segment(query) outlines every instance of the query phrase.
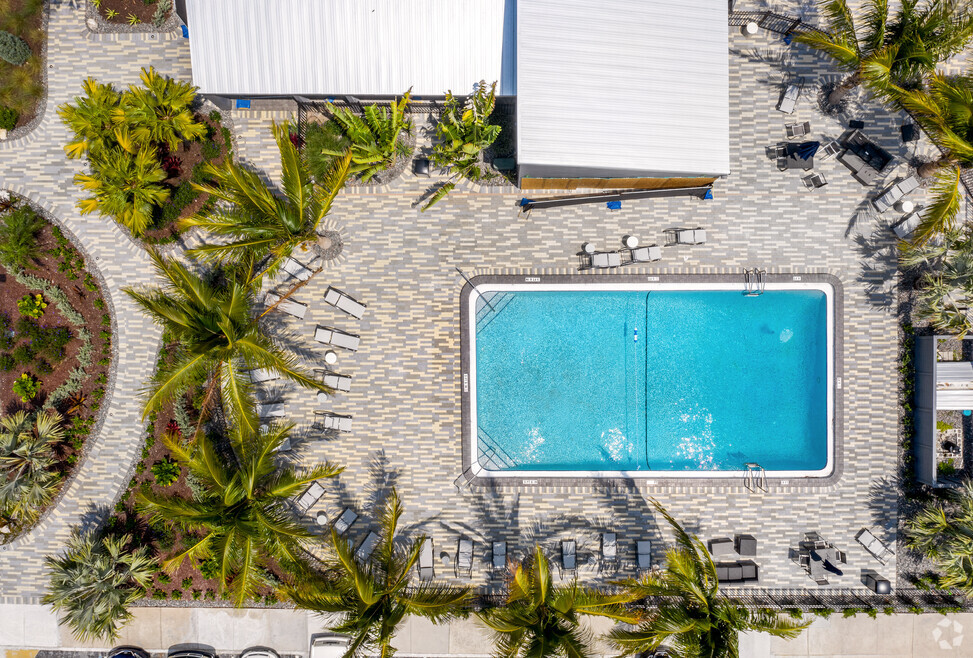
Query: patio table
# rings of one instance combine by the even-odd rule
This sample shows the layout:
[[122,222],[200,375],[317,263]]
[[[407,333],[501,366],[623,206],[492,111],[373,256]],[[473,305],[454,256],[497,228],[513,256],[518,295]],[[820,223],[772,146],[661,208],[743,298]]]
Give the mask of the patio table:
[[786,143],[782,142],[777,145],[782,146],[786,149],[787,156],[785,160],[785,169],[800,169],[805,171],[812,170],[814,162],[813,156],[809,156],[806,160],[799,155],[802,144]]

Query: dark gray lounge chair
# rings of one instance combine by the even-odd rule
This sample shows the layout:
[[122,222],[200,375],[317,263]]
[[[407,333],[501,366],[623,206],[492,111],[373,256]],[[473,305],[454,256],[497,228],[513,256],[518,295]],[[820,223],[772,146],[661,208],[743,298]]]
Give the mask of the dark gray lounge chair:
[[801,179],[805,187],[809,190],[817,189],[825,186],[828,182],[823,174],[815,172]]
[[576,542],[573,540],[566,540],[561,542],[562,568],[565,573],[572,573],[576,571]]
[[646,540],[637,541],[637,562],[639,571],[648,571],[651,567],[651,542]]
[[325,493],[325,489],[318,481],[314,481],[295,503],[297,507],[302,514],[307,512]]
[[507,545],[505,541],[492,542],[492,566],[494,571],[498,572],[506,570],[507,562]]
[[354,524],[358,517],[357,513],[350,508],[346,508],[335,522],[333,527],[336,533],[340,536],[344,534]]
[[356,551],[355,558],[359,561],[364,561],[368,560],[380,541],[379,535],[373,531],[369,531],[368,535],[363,540]]
[[616,533],[612,532],[602,533],[602,568],[608,570],[617,570],[618,566],[617,545]]
[[801,123],[789,124],[785,126],[785,132],[788,139],[793,139],[805,136],[809,134],[811,129],[810,121]]

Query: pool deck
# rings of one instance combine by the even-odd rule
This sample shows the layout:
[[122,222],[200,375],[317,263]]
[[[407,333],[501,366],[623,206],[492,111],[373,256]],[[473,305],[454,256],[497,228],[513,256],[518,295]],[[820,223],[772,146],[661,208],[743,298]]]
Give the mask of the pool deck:
[[[838,121],[820,114],[813,99],[802,97],[793,116],[775,111],[784,79],[803,75],[808,90],[840,74],[802,46],[787,47],[771,33],[747,40],[731,28],[731,176],[715,184],[713,201],[679,198],[625,202],[620,211],[608,212],[603,204],[533,212],[529,219],[519,218],[514,205],[521,195],[512,190],[455,193],[424,214],[415,203],[429,182],[407,173],[386,187],[353,189],[339,196],[328,227],[341,232],[345,247],[339,258],[294,297],[310,306],[306,319],[277,318],[308,351],[309,363],[322,366],[324,348],[309,340],[317,323],[361,334],[358,353],[340,352],[335,371],[353,376],[350,390],[319,406],[312,394],[283,386],[268,388],[267,397],[284,397],[287,412],[308,440],[295,442],[294,457],[302,461],[329,457],[347,468],[316,508],[334,514],[351,505],[363,516],[350,531],[356,543],[375,525],[373,506],[393,484],[403,497],[408,529],[429,534],[435,542],[436,577],[453,581],[453,569],[438,559],[443,552],[455,557],[458,538],[469,535],[476,543],[472,583],[500,585],[489,572],[490,541],[507,540],[509,555],[522,556],[537,541],[554,557],[559,539],[577,539],[581,579],[602,583],[614,577],[586,564],[599,551],[599,532],[617,532],[623,575],[634,573],[636,540],[653,540],[653,561],[661,561],[663,545],[672,538],[646,499],[656,498],[691,531],[705,540],[747,532],[757,538],[762,587],[828,589],[815,586],[790,556],[806,531],[816,531],[849,554],[845,576],[832,578],[830,587],[860,588],[860,569],[875,569],[896,583],[895,561],[884,567],[865,553],[853,538],[863,526],[894,546],[897,511],[895,489],[898,437],[895,237],[888,226],[902,216],[893,210],[879,217],[866,201],[909,169],[903,163],[880,184],[863,188],[837,160],[815,161],[830,183],[815,192],[806,191],[796,172],[779,172],[764,150],[784,139],[784,123],[811,121],[813,140],[839,136],[851,117],[865,121],[865,134],[905,162],[916,152],[931,153],[930,144],[903,145],[898,128],[904,120],[869,101]],[[739,483],[715,485],[673,482],[466,488],[453,483],[462,474],[460,294],[464,281],[455,268],[471,276],[487,274],[554,275],[575,274],[580,243],[590,240],[601,249],[619,248],[622,235],[636,234],[643,244],[662,243],[664,228],[698,226],[708,231],[706,244],[666,248],[660,262],[624,270],[626,275],[710,275],[742,278],[743,268],[760,267],[771,273],[815,273],[837,277],[844,291],[841,327],[843,469],[839,477],[824,486],[770,485],[768,492],[750,493]],[[266,129],[274,113],[234,112],[242,156],[274,177],[274,150]],[[354,415],[354,431],[326,438],[309,430],[315,408]],[[326,286],[335,285],[369,306],[360,322],[321,302]]]

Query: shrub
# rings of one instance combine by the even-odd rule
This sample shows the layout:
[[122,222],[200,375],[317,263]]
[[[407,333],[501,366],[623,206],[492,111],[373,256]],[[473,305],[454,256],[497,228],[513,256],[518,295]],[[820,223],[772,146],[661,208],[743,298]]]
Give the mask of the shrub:
[[16,365],[16,361],[14,357],[9,354],[2,354],[0,357],[0,371],[7,372],[13,370]]
[[15,110],[9,107],[0,104],[0,129],[8,130],[13,130],[19,118],[19,113]]
[[219,565],[216,560],[210,559],[205,559],[200,562],[199,566],[199,570],[202,576],[207,579],[217,579],[220,575],[220,570]]
[[161,27],[167,19],[172,8],[172,0],[158,0],[157,6],[152,18],[152,22],[155,27]]
[[953,425],[944,421],[938,420],[936,422],[936,427],[938,431],[945,431],[953,429]]
[[207,141],[202,144],[201,153],[206,160],[213,160],[219,157],[221,152],[218,144],[214,141]]
[[23,65],[31,55],[31,50],[27,43],[22,39],[8,32],[0,30],[0,58],[7,62],[16,66]]
[[84,284],[85,289],[91,292],[95,291],[98,287],[97,283],[92,274],[89,273],[85,275]]
[[208,115],[209,119],[215,123],[220,123],[222,119],[220,112],[213,110]]
[[93,306],[96,308],[100,310],[104,308],[105,304],[103,299],[99,297],[100,298],[96,298],[93,302]]
[[32,399],[40,392],[41,384],[39,380],[37,380],[28,373],[23,373],[13,384],[12,389],[13,393],[19,396],[22,403],[27,403]]
[[37,371],[41,374],[49,374],[53,372],[53,366],[47,361],[42,359],[37,362],[36,367]]
[[28,295],[20,299],[17,303],[20,314],[25,317],[36,319],[40,318],[43,314],[47,306],[42,295],[38,293],[34,295]]
[[31,363],[35,357],[35,353],[29,344],[21,344],[14,349],[12,355],[16,363],[23,365],[27,365]]
[[[164,572],[160,572],[157,579],[160,584],[167,584],[171,583],[171,576]],[[164,526],[159,526],[162,527]]]
[[187,577],[183,579],[181,583],[181,587],[188,590],[192,587],[193,581],[192,577]]
[[164,459],[156,462],[151,468],[156,483],[161,486],[166,487],[175,483],[179,476],[180,468],[178,464],[168,456]]

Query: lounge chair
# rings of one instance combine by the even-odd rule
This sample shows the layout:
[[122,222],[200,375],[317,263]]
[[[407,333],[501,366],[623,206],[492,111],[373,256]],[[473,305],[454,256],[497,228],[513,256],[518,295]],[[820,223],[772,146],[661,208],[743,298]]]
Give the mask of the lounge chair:
[[268,308],[277,304],[276,309],[300,319],[304,319],[308,308],[306,304],[303,304],[289,298],[281,302],[281,297],[273,293],[267,292],[264,298],[264,303]]
[[494,571],[505,571],[507,564],[507,557],[506,550],[507,546],[505,541],[500,541],[492,543],[492,566]]
[[793,139],[805,136],[809,134],[811,130],[811,126],[810,122],[804,122],[785,125],[785,132],[787,139]]
[[617,545],[616,533],[612,532],[602,533],[602,565],[603,569],[617,570],[618,566]]
[[875,536],[866,528],[862,528],[858,533],[855,538],[866,550],[882,564],[885,565],[888,559],[894,556],[894,551],[891,549]]
[[805,187],[809,190],[817,189],[827,185],[828,182],[824,175],[820,173],[812,173],[812,174],[801,179]]
[[787,85],[777,105],[777,110],[789,114],[793,113],[803,87],[804,79],[799,76],[794,83]]
[[472,540],[464,538],[459,540],[455,570],[457,578],[463,576],[469,578],[472,572],[472,567],[474,544]]
[[321,375],[321,381],[327,386],[337,391],[349,392],[352,378],[350,375],[345,375],[327,372]]
[[821,148],[821,159],[826,160],[839,154],[843,149],[841,143],[836,139],[830,141]]
[[313,339],[317,342],[334,347],[338,347],[352,351],[357,351],[360,344],[360,336],[336,329],[320,325],[316,327]]
[[662,248],[656,245],[639,247],[630,250],[631,259],[621,264],[628,265],[639,263],[651,262],[661,260],[662,256]]
[[349,314],[357,319],[361,319],[367,307],[347,294],[333,287],[329,286],[324,297],[325,302]]
[[350,527],[354,524],[358,517],[357,513],[350,508],[345,508],[342,513],[333,525],[335,532],[340,536],[346,533]]
[[621,266],[621,255],[617,252],[594,252],[589,258],[587,267],[582,269],[604,269]]
[[705,243],[707,238],[705,229],[700,228],[693,229],[671,229],[666,232],[673,234],[673,244],[680,244],[695,245]]
[[916,189],[920,188],[920,180],[915,176],[911,176],[897,182],[888,188],[878,197],[871,203],[878,212],[885,212],[894,206],[894,204]]
[[341,415],[330,412],[318,411],[314,411],[315,415],[318,419],[314,424],[315,427],[326,430],[336,430],[344,432],[349,432],[352,428],[352,416],[348,415]]
[[923,207],[919,205],[914,211],[904,216],[893,228],[894,233],[899,239],[904,240],[908,239],[919,225],[922,219],[918,211]]
[[276,402],[274,403],[264,403],[256,405],[256,416],[261,419],[278,418],[285,416],[284,404],[281,402]]
[[718,538],[709,540],[708,549],[711,555],[715,557],[730,555],[734,554],[734,541],[728,538]]
[[425,581],[432,580],[434,576],[433,553],[433,542],[431,538],[426,538],[423,543],[419,553],[418,570],[420,580]]
[[313,274],[313,271],[291,257],[287,257],[283,263],[282,270],[292,277],[304,282],[309,280]]
[[364,561],[368,560],[378,544],[380,539],[378,534],[373,531],[369,531],[369,533],[361,543],[355,553],[355,558],[360,561]]
[[297,500],[295,504],[300,512],[304,514],[323,496],[325,489],[318,481],[314,481]]
[[639,571],[648,571],[651,567],[651,542],[646,540],[637,541],[637,562]]
[[564,573],[575,573],[577,565],[576,558],[576,542],[573,540],[566,540],[561,542],[561,546],[562,568]]
[[757,540],[751,535],[744,534],[742,535],[736,535],[734,543],[736,552],[742,556],[755,556],[757,553]]
[[252,383],[262,383],[276,380],[281,378],[280,373],[273,369],[267,368],[260,368],[249,371],[248,375]]

